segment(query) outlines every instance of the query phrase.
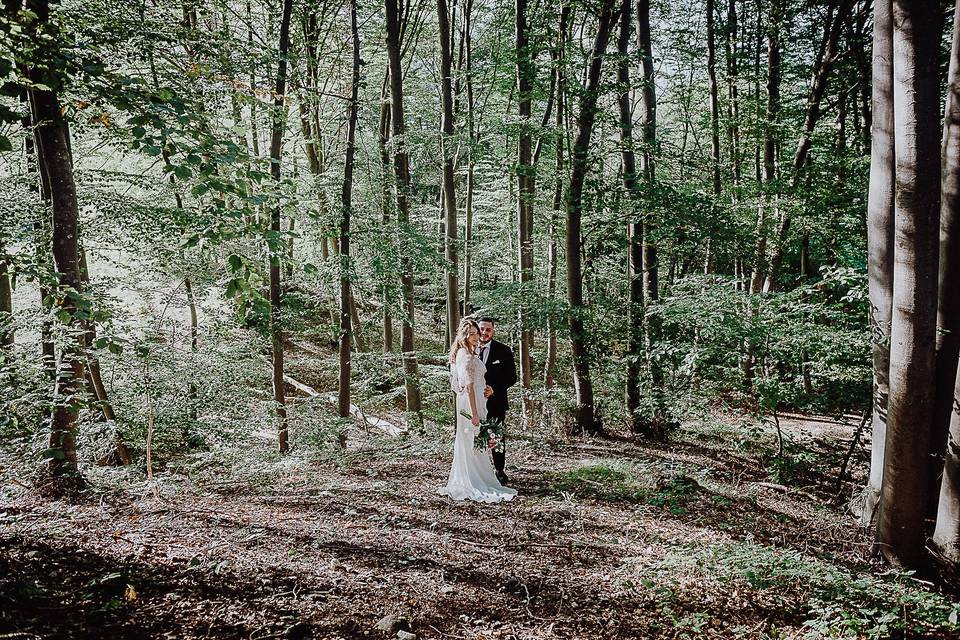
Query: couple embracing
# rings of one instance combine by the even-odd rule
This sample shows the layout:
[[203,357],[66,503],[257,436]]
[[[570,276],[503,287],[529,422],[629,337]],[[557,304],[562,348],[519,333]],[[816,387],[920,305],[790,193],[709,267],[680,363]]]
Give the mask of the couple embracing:
[[481,448],[475,448],[475,440],[484,423],[495,421],[503,422],[507,408],[507,389],[516,383],[517,376],[513,353],[508,346],[493,339],[495,331],[494,319],[485,317],[478,320],[467,318],[462,321],[454,338],[449,357],[451,386],[456,395],[456,418],[457,424],[453,461],[447,485],[438,492],[455,500],[471,500],[479,502],[498,502],[511,500],[518,492],[514,489],[503,486],[508,480],[504,472],[504,446],[501,437],[491,453],[485,442]]

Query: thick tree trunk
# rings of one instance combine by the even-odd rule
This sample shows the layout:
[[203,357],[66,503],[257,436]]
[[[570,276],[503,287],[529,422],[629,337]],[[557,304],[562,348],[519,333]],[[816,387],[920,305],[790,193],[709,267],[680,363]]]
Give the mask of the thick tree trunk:
[[890,390],[882,488],[876,543],[886,559],[896,566],[919,568],[923,555],[924,523],[929,487],[930,426],[934,416],[934,389],[930,383],[935,370],[937,277],[938,250],[937,236],[940,207],[940,165],[938,85],[938,54],[942,22],[938,4],[895,0],[893,7],[894,92],[894,126],[896,165],[894,283],[891,331]]
[[568,319],[570,333],[575,393],[575,429],[581,433],[602,434],[602,426],[596,418],[585,322],[586,308],[583,297],[583,273],[581,255],[582,236],[581,231],[584,181],[589,168],[589,151],[593,127],[598,110],[597,105],[603,59],[614,24],[614,0],[604,0],[599,17],[596,35],[587,71],[585,89],[580,101],[580,114],[578,131],[571,161],[571,173],[566,205],[566,255],[567,259]]
[[[815,67],[811,82],[805,119],[792,164],[791,186],[796,187],[802,169],[806,164],[812,142],[812,134],[821,114],[821,103],[826,91],[829,75],[838,54],[838,42],[852,6],[852,0],[839,0],[834,14],[834,5],[830,7],[824,33],[820,56]],[[777,290],[779,273],[783,258],[787,236],[792,222],[787,208],[782,208],[780,213],[763,291],[767,292]]]
[[[406,234],[409,221],[409,204],[410,178],[409,159],[404,140],[405,128],[403,97],[403,70],[401,58],[401,20],[397,0],[385,0],[387,52],[389,64],[391,99],[392,136],[395,142],[393,159],[397,207],[397,220],[402,234]],[[415,317],[413,271],[412,261],[406,251],[402,251],[401,278],[405,314],[401,329],[401,347],[405,375],[406,405],[407,411],[419,413],[421,406],[417,360],[414,342],[414,321]]]
[[875,4],[872,71],[872,113],[870,182],[867,217],[868,263],[868,282],[871,313],[873,378],[871,466],[869,480],[862,497],[862,510],[855,500],[854,509],[859,510],[863,524],[872,524],[879,501],[883,475],[884,448],[886,440],[889,387],[890,333],[894,279],[894,210],[895,164],[893,87],[892,0],[877,0]]
[[[51,195],[54,268],[58,274],[58,290],[54,293],[66,336],[57,368],[49,442],[50,458],[49,470],[53,476],[78,478],[76,443],[77,418],[81,406],[79,395],[85,377],[82,350],[82,336],[78,330],[78,299],[83,292],[79,261],[78,232],[79,212],[67,123],[63,118],[59,99],[55,90],[36,88],[49,82],[42,69],[35,67],[28,72],[34,85],[30,92],[37,150]],[[45,0],[31,0],[27,5],[37,17],[35,26],[31,27],[31,34],[39,45],[40,31],[49,32],[49,3]]]
[[[275,239],[269,248],[270,332],[271,336],[272,376],[273,393],[275,408],[279,422],[279,449],[282,454],[289,451],[284,380],[284,352],[282,327],[281,274],[281,254],[284,246],[278,239],[281,232],[281,212],[278,206],[272,208],[270,229]],[[283,137],[285,126],[285,106],[290,23],[292,8],[292,0],[284,0],[280,27],[279,50],[279,60],[275,86],[272,119],[270,154],[270,165],[272,178],[279,183],[281,178],[281,157]]]
[[532,92],[535,79],[531,46],[528,40],[527,0],[515,0],[516,15],[515,30],[517,97],[519,124],[517,167],[518,193],[517,205],[518,253],[518,271],[520,287],[519,323],[520,327],[519,360],[521,385],[524,392],[524,416],[526,421],[532,420],[532,409],[529,392],[532,384],[531,357],[530,351],[533,333],[529,326],[530,321],[527,301],[531,294],[529,290],[533,276],[533,211],[535,199],[535,171],[532,154]]
[[460,307],[458,279],[459,272],[457,242],[458,220],[455,181],[454,152],[450,147],[454,144],[455,128],[453,102],[451,31],[447,0],[437,0],[441,63],[441,75],[440,82],[442,109],[441,140],[441,150],[443,157],[443,173],[442,177],[444,225],[444,254],[446,262],[446,314],[447,334],[452,338],[456,333],[460,320]]
[[355,142],[359,108],[360,64],[360,46],[357,22],[356,0],[350,0],[350,18],[353,55],[351,91],[348,107],[345,159],[341,193],[341,214],[339,240],[340,254],[340,289],[338,407],[339,416],[344,419],[350,417],[351,393],[351,344],[354,307],[351,288],[351,274],[350,239],[353,197],[353,177],[356,149]]
[[618,98],[620,121],[621,155],[623,182],[628,198],[629,221],[627,229],[627,268],[629,283],[628,289],[626,375],[625,398],[628,422],[633,433],[639,433],[644,421],[640,413],[640,378],[643,353],[643,297],[642,250],[643,243],[642,202],[638,180],[633,128],[633,112],[631,94],[629,44],[632,33],[632,0],[623,0],[620,12],[620,29],[618,41],[618,50],[620,57],[618,72],[620,91]]

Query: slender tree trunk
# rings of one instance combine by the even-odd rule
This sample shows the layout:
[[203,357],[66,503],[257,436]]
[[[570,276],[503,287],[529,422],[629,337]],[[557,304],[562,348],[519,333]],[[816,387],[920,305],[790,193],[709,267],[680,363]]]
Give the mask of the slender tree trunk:
[[[281,255],[283,247],[278,239],[281,232],[281,212],[279,206],[271,208],[270,228],[275,240],[269,247],[270,326],[272,354],[272,379],[275,408],[279,421],[279,451],[284,454],[289,451],[284,380],[284,352],[282,327],[281,272]],[[285,106],[290,23],[292,8],[292,0],[283,0],[279,42],[279,60],[275,86],[271,136],[270,157],[271,176],[279,184],[281,177],[281,157],[283,137],[285,126]]]
[[[83,293],[79,262],[78,231],[79,212],[67,124],[63,117],[59,98],[54,88],[48,89],[46,73],[40,66],[29,69],[30,78],[34,85],[30,92],[38,156],[51,192],[54,267],[58,275],[58,289],[55,295],[60,317],[66,337],[57,368],[49,442],[50,456],[49,470],[54,477],[71,476],[75,485],[78,477],[76,443],[77,419],[80,408],[79,393],[83,385],[84,375],[82,335],[77,317],[78,299]],[[37,17],[35,24],[28,27],[41,52],[41,32],[57,41],[57,34],[50,33],[49,4],[46,0],[31,0],[27,6]]]
[[[792,166],[791,185],[796,187],[803,168],[806,164],[812,142],[812,133],[821,115],[821,103],[826,91],[829,75],[838,54],[837,49],[840,36],[852,6],[852,0],[839,0],[835,15],[831,5],[825,29],[821,55],[815,68],[811,83],[806,114],[798,145],[793,158]],[[764,284],[764,292],[777,290],[779,274],[791,221],[789,210],[783,207],[780,212],[772,251]]]
[[531,356],[530,352],[533,333],[529,326],[530,322],[528,302],[533,274],[533,211],[535,199],[535,170],[532,154],[532,94],[535,77],[531,46],[528,40],[527,0],[515,0],[516,13],[515,32],[517,99],[519,123],[517,175],[518,184],[517,217],[518,241],[518,271],[520,286],[519,324],[520,328],[519,359],[521,384],[524,392],[524,416],[526,423],[532,419],[532,409],[530,391],[532,385]]
[[[185,289],[190,317],[190,341],[191,353],[195,358],[198,351],[198,338],[199,332],[198,311],[196,299],[191,278],[188,275],[184,280]],[[192,377],[188,387],[189,413],[190,420],[194,422],[197,420],[197,410],[198,390],[196,384]]]
[[[726,35],[727,74],[728,90],[728,134],[731,160],[733,169],[733,179],[735,187],[739,187],[741,182],[741,150],[739,121],[738,52],[738,22],[736,0],[728,0]],[[736,190],[732,190],[733,197],[736,198]]]
[[[385,0],[387,50],[390,76],[392,133],[394,154],[393,158],[397,207],[397,219],[401,234],[408,233],[410,179],[409,158],[405,146],[405,126],[403,96],[403,70],[401,58],[401,22],[397,0]],[[402,251],[401,278],[405,314],[401,329],[401,348],[404,365],[407,411],[419,413],[421,406],[417,360],[414,342],[414,324],[415,317],[413,271],[412,261],[406,251]]]
[[585,89],[580,101],[580,114],[578,131],[571,161],[571,173],[566,206],[566,252],[567,260],[568,320],[570,333],[576,406],[575,413],[575,429],[583,433],[602,434],[602,426],[596,418],[585,323],[586,309],[583,299],[583,275],[581,255],[582,239],[582,214],[584,181],[589,168],[589,151],[593,127],[596,117],[603,59],[614,24],[614,0],[604,0],[601,8],[596,35],[587,71]]
[[350,241],[353,189],[353,176],[356,150],[355,141],[359,109],[360,61],[360,47],[357,20],[356,0],[350,0],[350,15],[353,56],[351,91],[348,109],[345,161],[341,193],[341,214],[339,239],[340,253],[340,289],[338,409],[340,418],[349,418],[351,401],[351,367],[352,307]]
[[[643,111],[641,122],[643,137],[643,152],[641,156],[641,168],[645,182],[652,185],[656,180],[654,153],[657,144],[656,93],[650,24],[650,0],[637,0],[637,19],[638,41],[641,52],[643,79],[642,89]],[[663,437],[662,429],[667,421],[662,391],[663,375],[659,360],[654,354],[661,332],[659,314],[650,313],[646,325],[646,340],[654,403],[654,414],[646,427],[648,434],[655,437]],[[659,265],[658,250],[655,241],[656,218],[649,214],[645,219],[642,230],[642,259],[643,285],[646,308],[656,305],[660,297],[658,277]]]
[[[385,75],[383,89],[381,95],[381,103],[378,132],[378,147],[380,156],[382,176],[381,185],[381,204],[383,228],[389,230],[391,221],[392,182],[391,178],[392,170],[387,144],[389,140],[390,123],[389,76]],[[383,353],[392,353],[394,347],[392,309],[392,299],[388,283],[384,280],[382,287],[382,302],[383,306],[382,327]],[[394,241],[391,233],[389,242]]]
[[780,40],[781,0],[770,0],[767,30],[768,65],[767,72],[767,102],[764,129],[763,162],[763,177],[768,193],[763,194],[759,199],[757,221],[755,233],[756,241],[753,274],[751,280],[751,293],[759,293],[762,289],[767,266],[766,253],[767,236],[766,232],[769,201],[776,201],[776,197],[770,192],[776,179],[777,150],[778,144],[776,133],[780,107],[780,65],[781,61]]
[[11,274],[9,270],[9,260],[5,248],[0,239],[0,349],[13,346],[15,339],[15,333],[12,326],[13,320],[13,310]]
[[896,566],[920,567],[924,546],[924,516],[929,487],[930,426],[934,417],[934,389],[930,383],[935,371],[937,276],[938,251],[937,236],[940,209],[939,98],[938,56],[942,21],[938,3],[915,3],[908,0],[893,1],[894,98],[894,126],[896,165],[894,285],[891,331],[890,390],[881,500],[876,543],[886,559]]
[[464,314],[471,314],[473,309],[471,301],[473,224],[475,181],[476,125],[474,121],[475,103],[473,81],[472,50],[472,24],[473,0],[466,0],[464,10],[464,21],[462,43],[464,59],[465,83],[467,102],[467,119],[468,149],[465,206],[464,252],[463,305]]
[[890,334],[894,277],[894,200],[895,180],[894,101],[893,85],[892,0],[875,0],[872,75],[872,113],[870,183],[867,214],[868,266],[868,282],[871,313],[873,380],[871,460],[869,481],[864,491],[861,518],[864,524],[872,524],[879,501],[883,475],[884,448],[886,440],[890,358]]
[[442,178],[444,223],[444,254],[446,261],[446,316],[447,332],[451,339],[455,336],[460,320],[460,307],[458,279],[459,270],[457,246],[458,222],[455,180],[454,153],[450,147],[454,144],[455,128],[453,105],[452,52],[451,30],[447,0],[437,0],[441,63],[441,94],[442,108],[441,149],[443,157],[443,174]]
[[[957,284],[960,280],[960,3],[954,9],[953,28],[953,44],[950,54],[950,68],[947,80],[947,103],[944,121],[942,159],[943,177],[940,208],[940,269],[937,324],[936,387],[936,406],[931,434],[935,457],[931,479],[939,481],[939,498],[932,544],[938,556],[949,563],[955,574],[960,574],[960,390],[957,386],[957,357],[960,350],[960,302],[957,298]],[[938,495],[936,482],[930,495]]]
[[625,401],[631,432],[640,433],[643,422],[640,412],[640,377],[643,352],[643,297],[642,251],[643,243],[642,202],[638,179],[633,134],[633,114],[631,94],[629,44],[632,33],[632,0],[623,0],[621,5],[618,50],[620,57],[618,76],[620,91],[618,98],[620,120],[621,158],[624,188],[628,197],[629,222],[627,230],[627,269],[629,281],[628,289],[626,375]]
[[[715,17],[714,0],[706,0],[707,47],[707,65],[710,99],[712,165],[711,163],[712,184],[714,200],[712,206],[713,218],[716,218],[721,190],[720,151],[720,134],[719,111],[718,86],[716,70]],[[704,267],[704,274],[710,274],[713,270],[713,250],[711,241],[708,237]]]
[[[563,210],[565,170],[564,155],[566,136],[567,83],[565,67],[566,61],[565,52],[566,38],[571,11],[569,3],[565,2],[561,7],[554,61],[556,76],[555,155],[554,197],[551,211],[547,260],[548,264],[548,300],[553,301],[556,296],[558,261],[558,245],[557,241],[559,222]],[[545,388],[554,387],[558,345],[557,338],[556,318],[550,315],[547,342],[547,355],[544,370]]]

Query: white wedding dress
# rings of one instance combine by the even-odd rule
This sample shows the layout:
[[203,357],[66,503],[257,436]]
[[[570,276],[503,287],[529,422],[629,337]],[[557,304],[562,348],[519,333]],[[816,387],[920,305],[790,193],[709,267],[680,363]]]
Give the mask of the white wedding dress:
[[473,427],[470,417],[471,412],[467,389],[473,388],[480,419],[486,419],[486,399],[483,394],[485,386],[485,366],[479,358],[462,349],[457,354],[456,362],[451,364],[451,387],[457,394],[456,402],[457,424],[453,461],[448,481],[438,492],[457,501],[468,500],[489,503],[511,500],[518,493],[515,489],[503,487],[497,479],[489,450],[478,450],[474,448],[474,439],[479,427]]

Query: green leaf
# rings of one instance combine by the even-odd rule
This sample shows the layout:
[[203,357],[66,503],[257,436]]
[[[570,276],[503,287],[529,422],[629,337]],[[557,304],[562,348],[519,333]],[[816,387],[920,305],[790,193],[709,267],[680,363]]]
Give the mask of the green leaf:
[[13,147],[11,142],[9,138],[3,135],[0,135],[0,152],[5,152],[12,151]]
[[209,187],[203,183],[198,183],[192,188],[191,192],[194,197],[200,197],[209,191]]
[[72,315],[68,310],[62,309],[56,313],[56,317],[64,324],[68,324],[72,319]]
[[182,180],[186,180],[192,177],[192,172],[189,167],[183,165],[179,165],[174,168],[174,173],[177,178]]

